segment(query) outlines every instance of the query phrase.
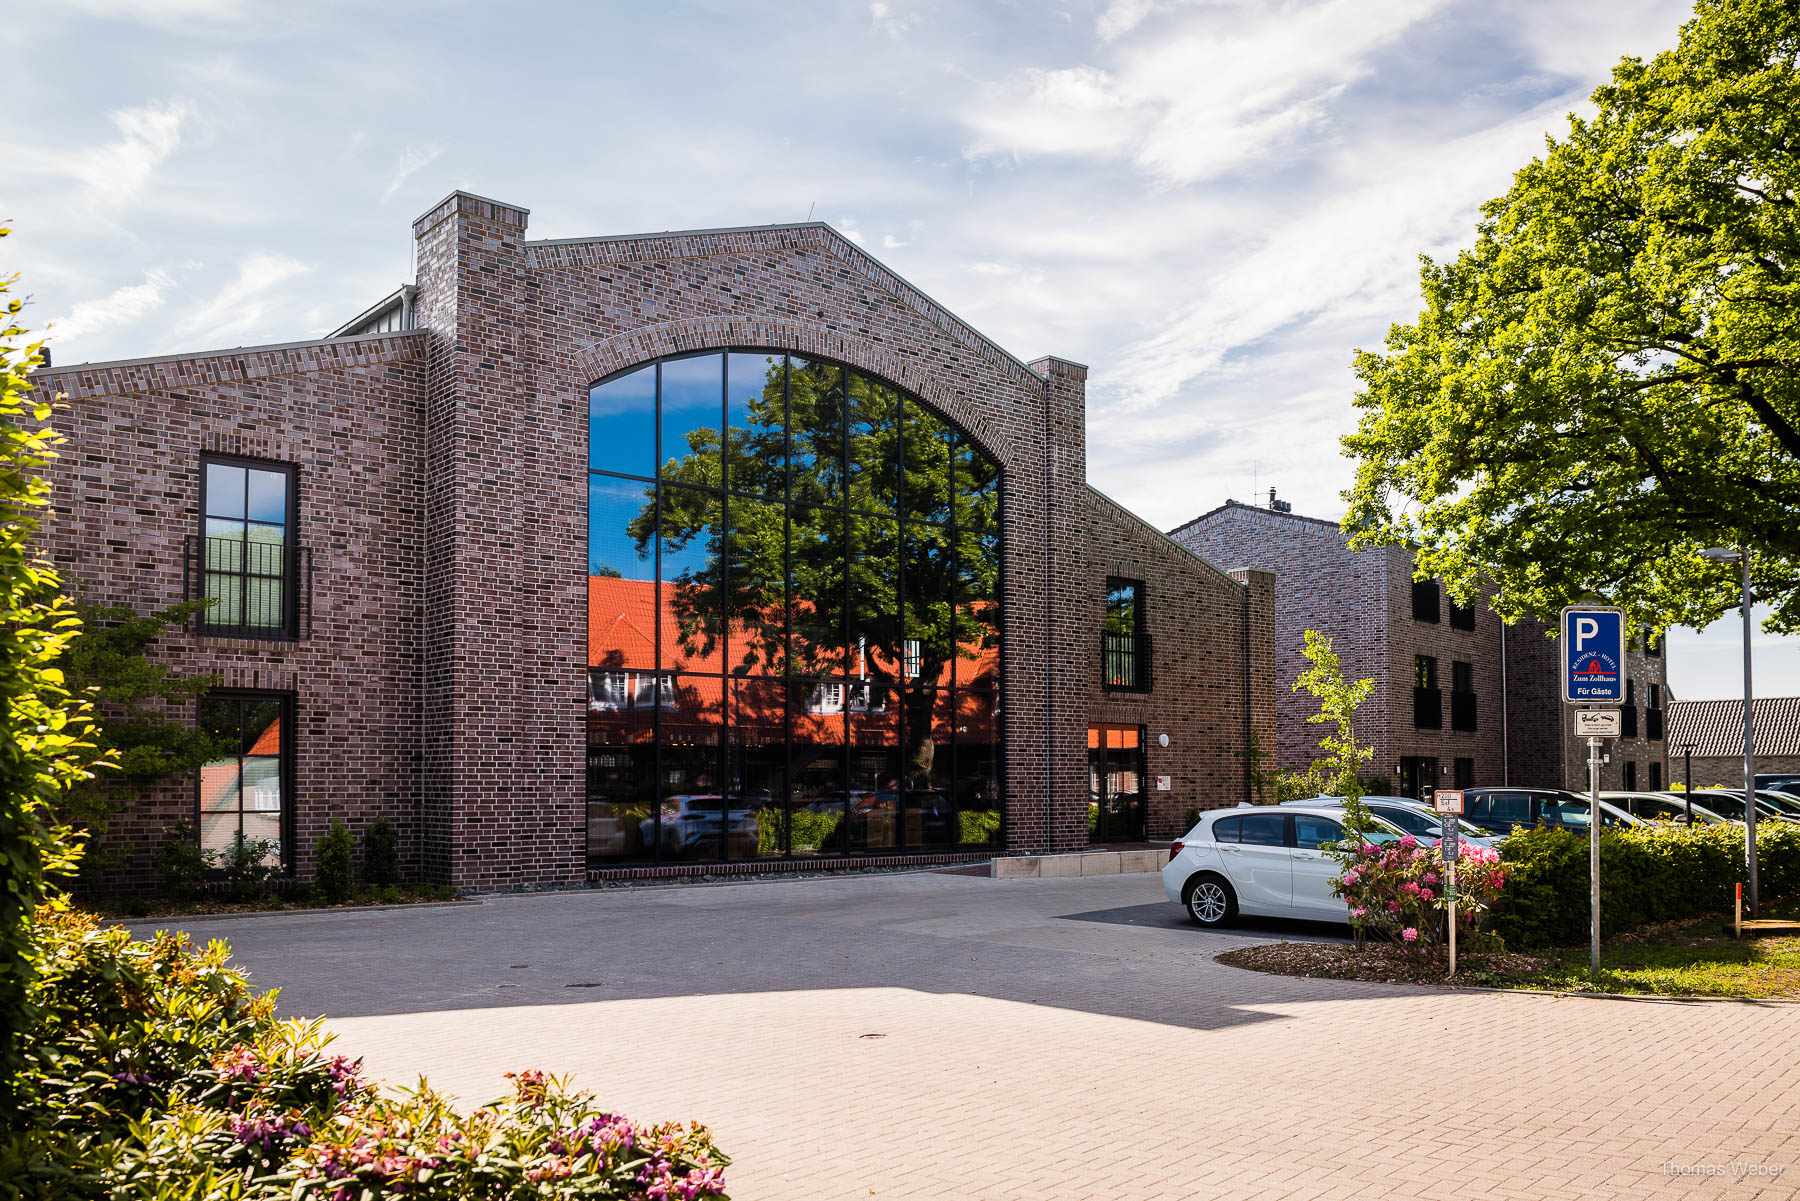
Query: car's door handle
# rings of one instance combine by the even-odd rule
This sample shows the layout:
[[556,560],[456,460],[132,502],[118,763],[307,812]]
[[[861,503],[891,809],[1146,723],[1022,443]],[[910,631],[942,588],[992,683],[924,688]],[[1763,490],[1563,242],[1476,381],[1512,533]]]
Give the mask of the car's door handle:
[[1219,850],[1233,853],[1240,853],[1240,847],[1228,844],[1219,844]]
[[1294,851],[1291,857],[1295,859],[1311,859],[1315,857],[1313,853],[1301,851]]

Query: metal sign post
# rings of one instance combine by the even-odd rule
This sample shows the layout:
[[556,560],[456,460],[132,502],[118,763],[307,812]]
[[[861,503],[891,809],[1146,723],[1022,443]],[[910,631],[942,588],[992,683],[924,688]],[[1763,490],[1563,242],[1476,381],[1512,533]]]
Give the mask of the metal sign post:
[[[1626,628],[1624,611],[1613,606],[1566,606],[1561,613],[1564,701],[1569,704],[1586,706],[1624,703],[1625,695]],[[1619,736],[1618,711],[1575,711],[1575,735],[1587,738],[1589,750],[1590,802],[1590,917],[1591,973],[1597,977],[1600,971],[1600,833],[1602,817],[1600,795],[1601,738]]]
[[1457,873],[1460,856],[1460,828],[1457,817],[1463,812],[1463,792],[1459,790],[1438,790],[1434,797],[1434,808],[1442,817],[1440,846],[1445,874],[1445,893],[1448,915],[1448,976],[1454,976],[1456,969],[1457,939],[1457,903],[1459,899]]

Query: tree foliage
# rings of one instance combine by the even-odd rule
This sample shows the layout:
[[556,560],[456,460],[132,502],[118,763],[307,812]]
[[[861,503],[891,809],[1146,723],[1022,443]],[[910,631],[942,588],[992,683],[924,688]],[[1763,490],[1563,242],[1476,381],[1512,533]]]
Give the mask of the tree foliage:
[[[222,679],[214,673],[185,677],[167,665],[153,661],[146,653],[167,627],[180,625],[210,602],[194,600],[143,615],[129,607],[78,603],[75,609],[84,633],[68,647],[61,664],[70,690],[96,706],[93,740],[116,764],[118,769],[82,782],[70,791],[63,811],[69,823],[91,835],[103,834],[112,815],[137,788],[164,778],[189,775],[228,752],[226,742],[204,724],[176,715]],[[84,879],[108,858],[90,849],[82,864]]]
[[[32,935],[33,915],[54,889],[56,877],[72,871],[79,849],[54,817],[69,787],[86,778],[97,760],[87,703],[71,695],[59,664],[81,624],[54,571],[39,558],[35,545],[50,493],[42,474],[59,440],[48,424],[52,406],[32,395],[27,375],[41,360],[41,342],[28,342],[19,321],[23,301],[8,297],[0,330],[0,697],[6,720],[0,743],[0,911],[0,1113],[8,1108],[22,1058],[22,1041],[33,1016],[29,990],[37,957]],[[0,296],[9,291],[17,276],[0,278]]]
[[[711,654],[729,625],[732,675],[863,676],[876,688],[897,692],[908,716],[908,772],[930,774],[933,690],[953,658],[973,661],[999,644],[996,466],[936,418],[892,389],[832,364],[793,362],[784,421],[781,357],[775,356],[762,392],[749,403],[743,424],[729,428],[724,450],[714,429],[688,433],[686,452],[662,467],[666,483],[720,487],[723,466],[731,481],[729,529],[716,493],[693,487],[663,488],[660,532],[665,556],[701,550],[700,563],[672,581],[675,635],[687,654]],[[642,556],[658,532],[656,507],[648,502],[628,528]]]
[[1800,630],[1800,145],[1800,9],[1779,0],[1701,0],[1675,48],[1647,62],[1627,57],[1593,96],[1594,112],[1517,173],[1510,191],[1484,206],[1474,246],[1446,264],[1423,260],[1424,309],[1416,323],[1392,328],[1383,353],[1358,352],[1360,428],[1344,445],[1360,466],[1345,522],[1356,546],[1416,543],[1419,576],[1439,576],[1466,602],[1485,578],[1501,587],[1494,606],[1506,617],[1551,615],[1564,604],[1597,596],[1623,603],[1643,625],[1704,624],[1739,602],[1735,567],[1701,562],[1695,552],[1711,544],[1748,546],[1759,593],[1774,605],[1773,626]]

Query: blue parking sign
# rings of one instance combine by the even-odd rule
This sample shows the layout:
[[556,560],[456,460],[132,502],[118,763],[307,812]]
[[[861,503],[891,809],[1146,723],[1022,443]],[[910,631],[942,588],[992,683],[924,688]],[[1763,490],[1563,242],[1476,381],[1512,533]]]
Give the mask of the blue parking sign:
[[1623,702],[1625,695],[1625,618],[1622,610],[1608,607],[1570,606],[1562,611],[1563,669],[1565,701],[1572,704],[1615,704]]

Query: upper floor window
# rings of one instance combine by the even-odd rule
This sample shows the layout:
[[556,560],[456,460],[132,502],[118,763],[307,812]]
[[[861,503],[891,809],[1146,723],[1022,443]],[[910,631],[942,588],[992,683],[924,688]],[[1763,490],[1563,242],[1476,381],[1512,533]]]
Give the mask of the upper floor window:
[[1646,655],[1650,657],[1662,657],[1662,640],[1646,630],[1643,637],[1643,644]]
[[1451,705],[1452,729],[1456,731],[1472,731],[1477,729],[1477,708],[1473,676],[1473,664],[1456,660],[1453,665]]
[[243,637],[284,638],[294,636],[296,471],[289,465],[206,458],[202,466],[201,597],[213,602],[199,617],[201,632]]
[[1425,622],[1436,623],[1440,621],[1440,591],[1436,579],[1428,580],[1415,580],[1412,587],[1412,607],[1414,620]]
[[1415,655],[1414,714],[1414,728],[1442,729],[1442,696],[1439,689],[1436,657]]
[[1104,686],[1111,689],[1140,690],[1148,687],[1148,643],[1144,611],[1143,583],[1110,577],[1106,582],[1106,608],[1103,631]]
[[1454,629],[1469,631],[1474,631],[1476,614],[1474,604],[1464,605],[1459,603],[1452,597],[1449,601],[1449,625]]

